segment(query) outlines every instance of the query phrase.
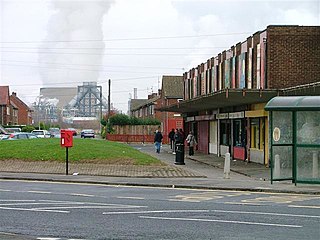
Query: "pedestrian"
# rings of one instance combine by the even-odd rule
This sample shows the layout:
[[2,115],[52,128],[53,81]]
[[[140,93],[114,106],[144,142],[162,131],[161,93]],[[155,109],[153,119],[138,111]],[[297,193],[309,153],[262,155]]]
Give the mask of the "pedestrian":
[[171,149],[173,149],[174,145],[174,137],[175,131],[176,130],[172,129],[168,136],[169,137],[170,145]]
[[160,149],[163,137],[161,132],[158,130],[156,130],[156,135],[155,133],[154,141],[157,154],[158,153],[160,153]]
[[189,148],[189,156],[193,156],[194,154],[194,147],[197,143],[195,138],[192,132],[193,131],[190,131],[186,139],[187,145]]
[[180,128],[179,131],[181,138],[182,141],[180,142],[183,143],[183,141],[185,138],[185,134],[183,130],[183,129]]
[[174,143],[173,154],[176,154],[176,148],[177,144],[182,143],[183,143],[183,139],[181,134],[178,129],[175,129],[174,139]]

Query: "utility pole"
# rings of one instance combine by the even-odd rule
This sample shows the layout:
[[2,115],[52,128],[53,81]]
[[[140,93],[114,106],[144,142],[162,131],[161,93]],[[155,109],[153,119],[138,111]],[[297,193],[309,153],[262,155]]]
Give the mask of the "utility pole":
[[111,108],[110,110],[111,106],[110,101],[111,87],[111,81],[109,78],[108,83],[108,119],[110,118]]

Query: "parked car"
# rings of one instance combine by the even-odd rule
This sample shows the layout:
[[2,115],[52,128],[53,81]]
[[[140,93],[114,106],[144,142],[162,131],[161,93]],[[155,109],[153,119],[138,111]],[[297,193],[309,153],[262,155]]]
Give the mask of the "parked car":
[[30,139],[34,139],[39,138],[34,134],[26,132],[20,132],[18,133],[13,133],[9,135],[7,135],[8,137],[6,138],[1,139],[3,140],[15,140]]
[[0,140],[4,140],[8,138],[10,135],[11,134],[0,134]]
[[81,131],[81,138],[95,138],[95,133],[93,129],[85,129]]
[[60,129],[58,128],[49,128],[50,137],[53,138],[60,138],[61,136]]
[[70,129],[73,133],[73,136],[77,136],[77,130],[73,128],[68,128],[69,131]]
[[13,128],[5,128],[6,132],[8,133],[12,133],[21,132],[21,128],[11,127]]
[[39,138],[50,138],[50,133],[46,130],[33,130],[31,133],[35,135]]

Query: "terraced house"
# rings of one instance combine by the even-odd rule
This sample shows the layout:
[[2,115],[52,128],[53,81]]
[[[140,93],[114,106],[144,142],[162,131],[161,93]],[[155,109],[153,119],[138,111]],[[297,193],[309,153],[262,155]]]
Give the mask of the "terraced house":
[[9,86],[0,86],[0,125],[31,125],[32,123],[31,109],[19,98],[15,92],[13,92],[10,97],[9,90]]
[[269,132],[268,114],[264,109],[265,104],[274,97],[280,95],[320,95],[320,26],[268,26],[265,30],[256,32],[252,36],[213,57],[184,73],[183,77],[184,83],[184,100],[176,104],[163,108],[162,111],[181,112],[184,116],[184,126],[186,131],[193,130],[198,140],[198,151],[215,154],[221,156],[230,151],[232,159],[247,160],[264,164],[268,164],[269,148],[268,130]]

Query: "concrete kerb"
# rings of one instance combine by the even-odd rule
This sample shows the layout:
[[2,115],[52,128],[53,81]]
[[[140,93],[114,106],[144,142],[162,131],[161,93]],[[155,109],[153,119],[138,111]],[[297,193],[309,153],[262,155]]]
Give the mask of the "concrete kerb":
[[320,195],[320,191],[301,190],[295,189],[297,190],[275,189],[256,188],[246,187],[222,187],[208,186],[186,185],[182,184],[152,183],[127,182],[119,182],[95,180],[71,179],[57,179],[60,177],[65,177],[67,176],[56,175],[57,178],[51,177],[53,178],[43,177],[32,177],[34,176],[26,177],[17,176],[17,175],[15,176],[0,176],[0,179],[5,180],[12,180],[33,181],[44,182],[67,183],[90,184],[98,185],[115,186],[121,186],[144,187],[166,188],[185,189],[210,190],[238,191],[246,192],[267,193],[273,193],[296,194]]

